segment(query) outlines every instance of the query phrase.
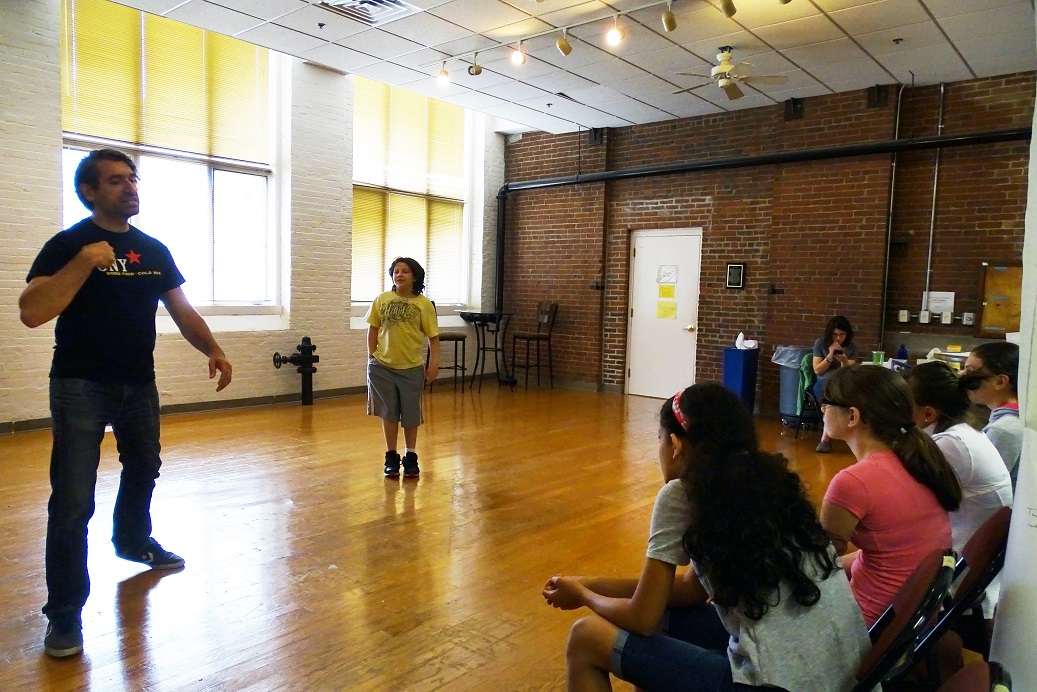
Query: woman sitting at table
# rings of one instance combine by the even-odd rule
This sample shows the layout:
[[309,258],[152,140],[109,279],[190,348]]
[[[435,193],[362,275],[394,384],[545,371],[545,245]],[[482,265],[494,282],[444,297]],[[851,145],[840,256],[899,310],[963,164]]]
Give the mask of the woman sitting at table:
[[[847,317],[838,315],[828,320],[824,336],[816,340],[813,347],[813,370],[817,378],[813,388],[814,397],[820,401],[826,383],[829,377],[841,367],[857,364],[859,350],[853,340],[854,331]],[[831,441],[826,429],[816,449],[817,453],[829,453],[831,449]]]

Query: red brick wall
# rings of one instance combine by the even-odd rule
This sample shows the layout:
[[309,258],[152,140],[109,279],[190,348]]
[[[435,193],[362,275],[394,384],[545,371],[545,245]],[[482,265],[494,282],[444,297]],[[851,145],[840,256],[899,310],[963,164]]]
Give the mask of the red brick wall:
[[[831,315],[844,313],[855,326],[862,349],[878,346],[892,156],[884,155],[660,176],[511,193],[508,204],[504,303],[520,328],[531,326],[536,300],[555,299],[561,304],[556,339],[556,376],[594,386],[621,386],[625,379],[626,319],[630,232],[641,229],[703,227],[697,375],[700,380],[721,378],[722,350],[739,330],[762,341],[758,402],[768,410],[777,406],[777,369],[770,361],[775,345],[811,345]],[[506,149],[507,181],[513,182],[593,172],[893,139],[896,88],[887,105],[868,109],[864,91],[807,98],[803,120],[784,121],[782,105],[608,130],[604,144],[589,147],[585,135],[527,135]],[[1022,142],[946,149],[942,156],[937,214],[941,237],[934,254],[934,276],[948,277],[930,290],[957,290],[962,311],[978,298],[978,255],[993,252],[1001,261],[1021,254],[1029,145]],[[927,245],[934,151],[899,156],[890,275],[890,315],[910,295],[916,310],[924,281],[924,251],[920,269],[916,252]],[[1034,74],[949,85],[945,102],[944,132],[975,132],[1029,124],[1033,109]],[[905,89],[900,137],[935,135],[939,88]],[[724,289],[724,274],[728,262],[747,263],[745,290]],[[590,288],[593,281],[604,278],[605,291]]]

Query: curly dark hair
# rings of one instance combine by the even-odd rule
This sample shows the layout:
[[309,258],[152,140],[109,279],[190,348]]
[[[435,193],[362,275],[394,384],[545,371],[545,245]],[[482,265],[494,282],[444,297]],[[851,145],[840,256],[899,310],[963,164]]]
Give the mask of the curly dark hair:
[[[397,257],[389,264],[388,274],[391,280],[397,264],[402,262],[409,267],[414,278],[413,291],[414,295],[421,295],[425,287],[425,271],[421,265],[415,259],[408,257]],[[393,284],[392,291],[397,290]]]
[[847,346],[853,343],[854,335],[854,331],[850,322],[845,316],[837,315],[830,319],[826,325],[824,337],[824,344],[826,348],[832,344],[833,340],[833,332],[838,329],[846,333],[843,344]]
[[[673,411],[673,398],[664,403],[659,421],[662,428],[687,443],[686,466],[681,478],[687,492],[691,509],[691,523],[683,537],[683,547],[712,586],[714,602],[730,608],[740,606],[747,617],[757,621],[780,600],[780,583],[786,581],[796,602],[806,607],[818,603],[821,594],[812,573],[824,579],[839,571],[829,537],[822,528],[798,475],[789,470],[786,457],[759,450],[753,417],[737,396],[717,383],[697,383],[677,396],[687,427],[681,425]],[[808,561],[813,561],[815,569],[808,569]]]

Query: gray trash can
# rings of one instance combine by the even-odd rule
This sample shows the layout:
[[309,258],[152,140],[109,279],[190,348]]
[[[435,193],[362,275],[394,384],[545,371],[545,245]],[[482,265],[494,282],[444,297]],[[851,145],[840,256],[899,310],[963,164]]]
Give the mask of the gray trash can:
[[812,407],[803,407],[803,391],[800,379],[800,363],[805,355],[812,353],[812,348],[789,346],[778,346],[771,360],[779,366],[779,411],[782,423],[785,427],[811,426],[816,424],[819,420],[818,412]]

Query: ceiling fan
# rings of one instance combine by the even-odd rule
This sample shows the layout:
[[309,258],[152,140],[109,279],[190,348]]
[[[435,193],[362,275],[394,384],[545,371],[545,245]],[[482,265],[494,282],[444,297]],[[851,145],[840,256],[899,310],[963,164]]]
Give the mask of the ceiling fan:
[[744,95],[738,83],[763,86],[775,86],[784,84],[788,78],[783,75],[752,75],[737,73],[738,69],[744,66],[753,67],[752,63],[744,62],[732,64],[732,46],[721,46],[717,58],[718,64],[710,70],[709,74],[692,72],[676,72],[675,74],[685,76],[696,76],[710,79],[712,81],[673,92],[675,94],[686,93],[713,83],[723,90],[729,100],[741,99]]

